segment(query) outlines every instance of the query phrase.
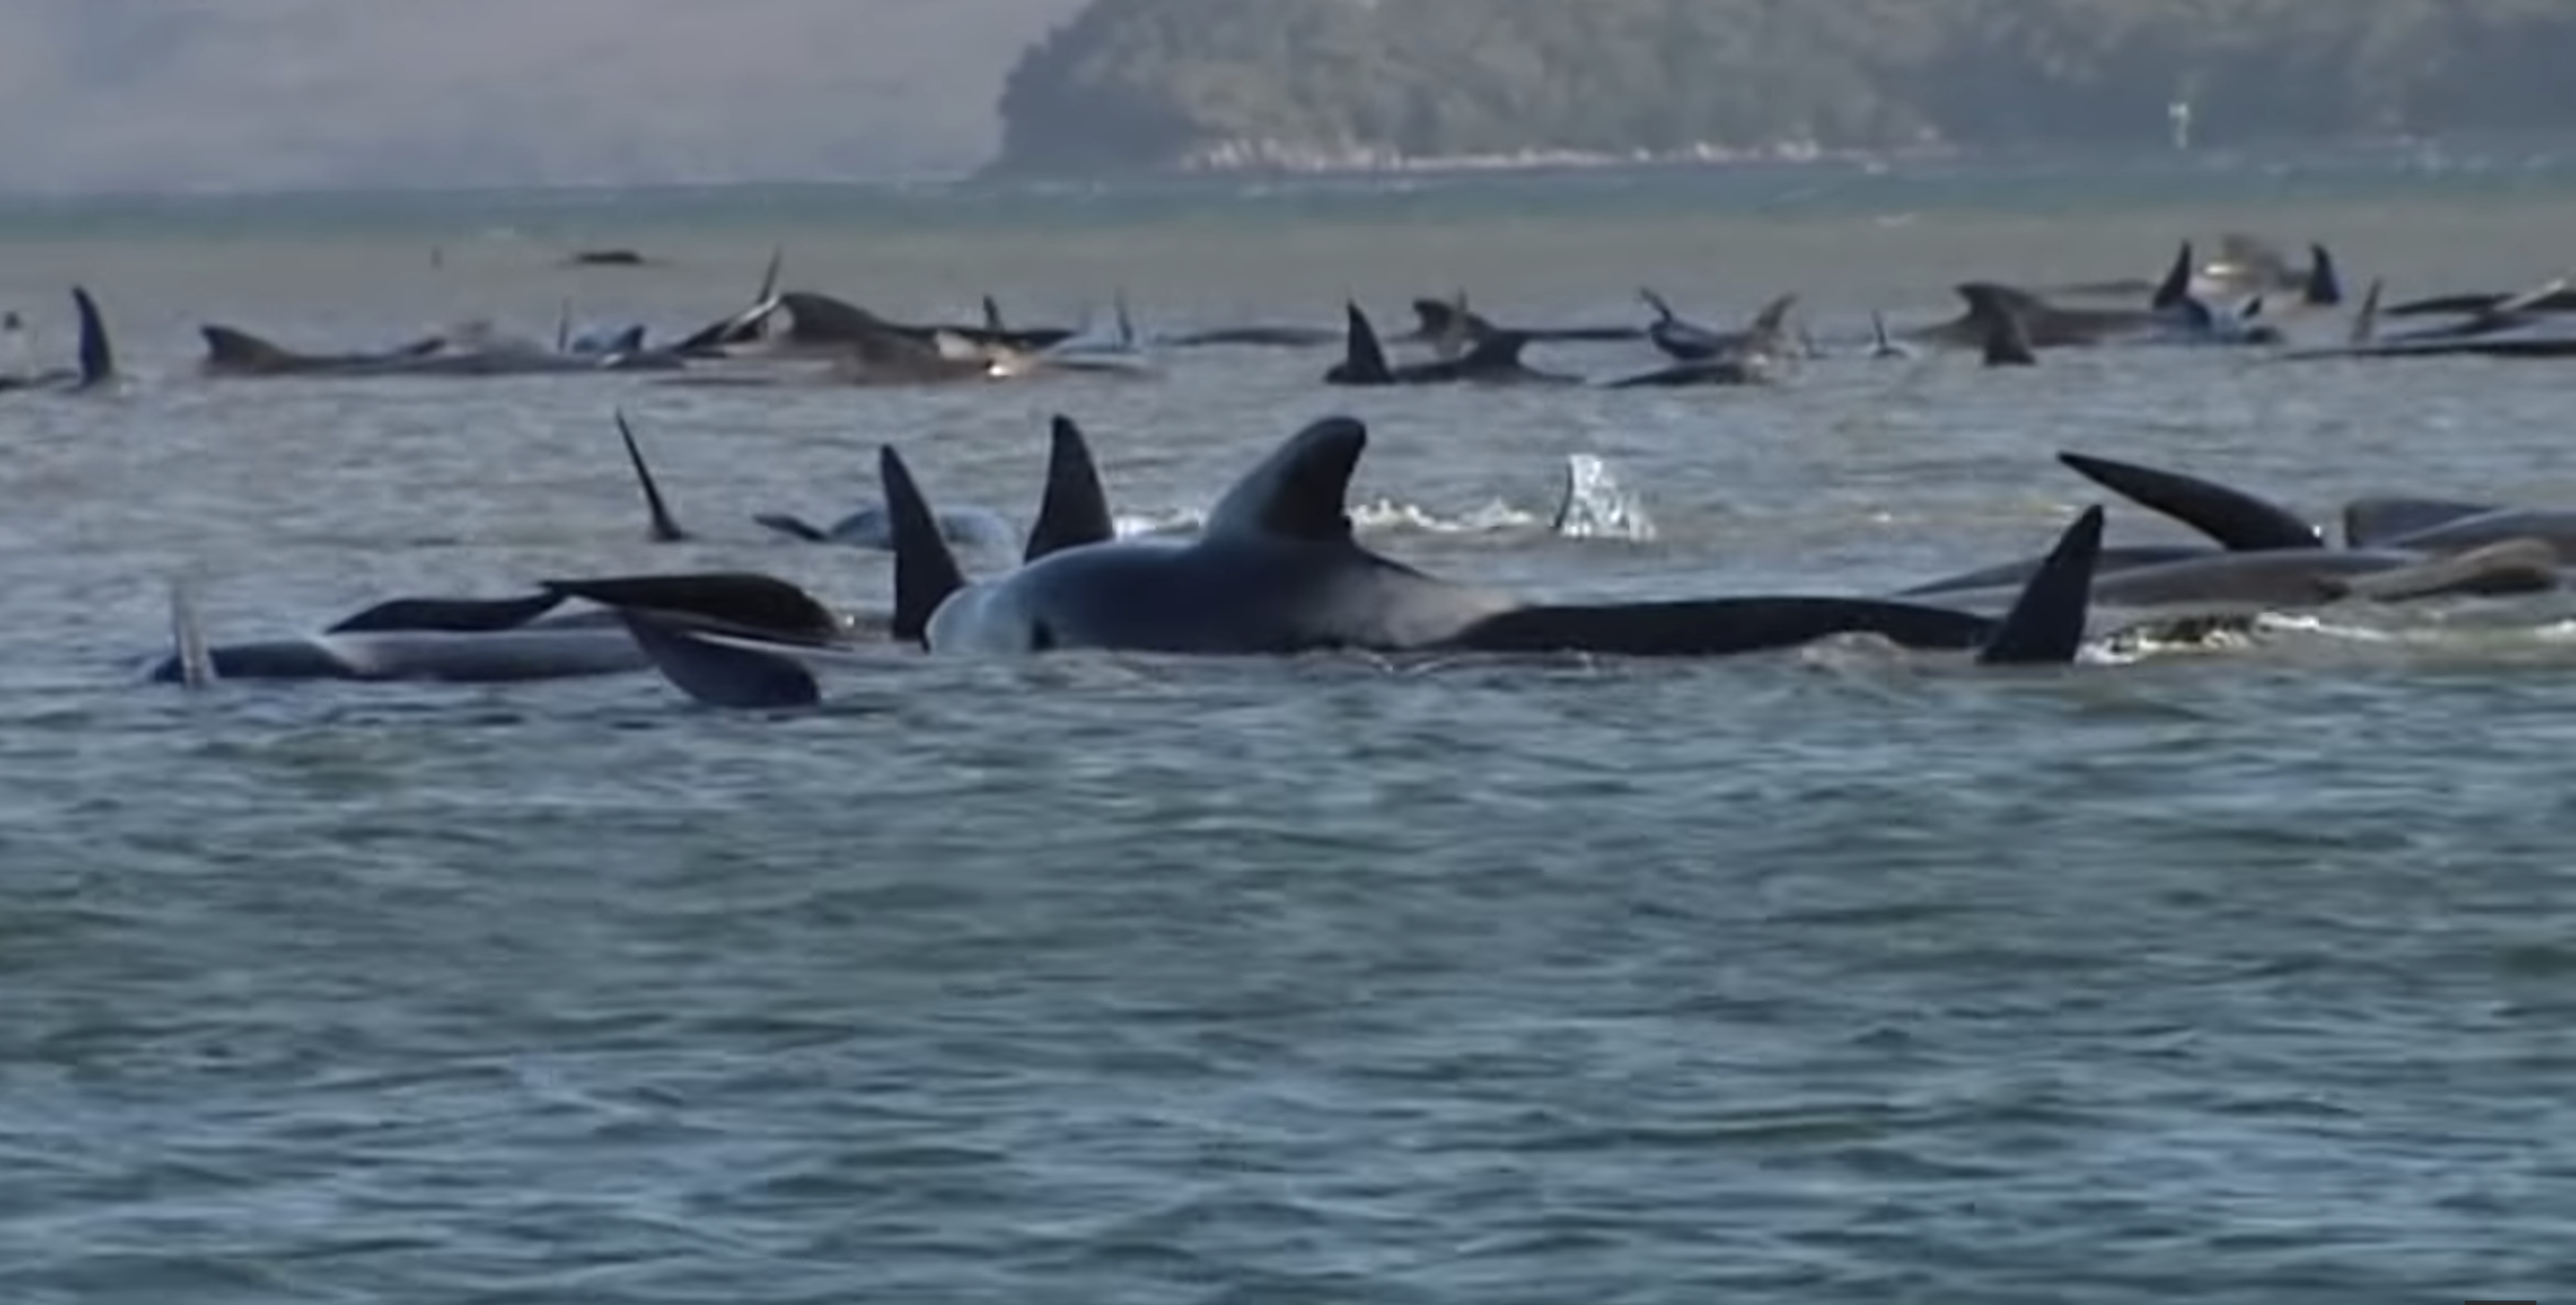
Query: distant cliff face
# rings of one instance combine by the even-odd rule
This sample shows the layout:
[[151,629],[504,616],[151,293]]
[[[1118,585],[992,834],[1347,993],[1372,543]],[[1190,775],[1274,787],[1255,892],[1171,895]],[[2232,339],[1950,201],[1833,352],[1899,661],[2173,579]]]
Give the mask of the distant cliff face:
[[2565,0],[1695,0],[1098,0],[1020,61],[1004,89],[1001,173],[1068,174],[1177,169],[1385,167],[1417,162],[2031,144],[2162,145],[2186,116],[2199,141],[2486,131],[2565,131],[2576,126],[2576,4]]
[[1078,9],[1081,0],[445,0],[416,4],[362,0],[0,0],[0,186],[11,190],[477,184],[810,177],[967,170],[990,156],[999,134],[994,104],[1005,71],[1030,43]]

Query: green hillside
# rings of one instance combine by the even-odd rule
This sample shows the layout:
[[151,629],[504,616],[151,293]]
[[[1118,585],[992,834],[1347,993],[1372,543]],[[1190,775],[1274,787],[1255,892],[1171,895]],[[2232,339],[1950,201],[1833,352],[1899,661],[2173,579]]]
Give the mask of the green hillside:
[[1259,159],[1305,165],[1554,151],[1614,154],[1819,147],[1823,149],[2163,142],[2169,104],[2187,98],[2202,139],[2553,130],[2576,125],[2576,4],[2565,0],[1097,0],[1019,61],[1004,90],[1001,171],[1046,175],[1151,169]]

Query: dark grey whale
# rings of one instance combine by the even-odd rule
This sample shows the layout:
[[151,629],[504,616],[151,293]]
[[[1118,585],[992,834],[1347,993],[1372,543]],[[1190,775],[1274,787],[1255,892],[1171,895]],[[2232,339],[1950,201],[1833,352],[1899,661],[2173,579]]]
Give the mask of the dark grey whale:
[[75,367],[68,369],[50,369],[26,375],[0,374],[0,394],[39,392],[70,393],[94,390],[110,384],[117,377],[114,352],[100,309],[85,287],[75,286],[70,290],[79,323]]
[[1503,332],[1485,335],[1461,355],[1395,366],[1389,363],[1375,328],[1363,310],[1354,302],[1346,305],[1346,351],[1344,360],[1329,369],[1324,378],[1327,384],[1358,387],[1447,384],[1503,385],[1508,384],[1580,385],[1582,378],[1532,369],[1521,362],[1521,354],[1532,338],[1524,334]]
[[[1624,656],[1714,656],[1788,648],[1837,634],[1873,634],[1908,647],[1975,652],[1987,664],[2071,661],[2083,637],[2085,599],[2103,521],[2099,508],[2083,513],[2001,620],[1917,604],[1866,598],[1767,596],[1595,605],[1530,604],[1497,592],[1442,581],[1369,551],[1354,540],[1344,504],[1367,433],[1358,421],[1337,416],[1301,431],[1226,492],[1197,540],[1097,540],[1061,547],[996,580],[970,585],[934,530],[928,505],[898,453],[885,449],[881,468],[898,524],[895,637],[916,638],[931,651],[1012,655],[1082,648],[1201,655],[1276,655],[1335,650],[1394,652],[1584,652]],[[694,698],[730,706],[790,706],[814,700],[813,681],[784,669],[800,640],[783,639],[773,652],[724,642],[733,630],[707,630],[665,611],[636,618],[662,627],[651,646],[670,678]]]

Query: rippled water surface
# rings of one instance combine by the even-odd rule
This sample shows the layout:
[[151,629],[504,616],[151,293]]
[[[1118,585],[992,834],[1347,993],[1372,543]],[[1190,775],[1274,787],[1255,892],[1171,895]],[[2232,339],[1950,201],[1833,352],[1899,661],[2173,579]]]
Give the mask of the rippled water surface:
[[[912,316],[965,316],[986,289],[1024,319],[1063,320],[1125,286],[1148,321],[1332,320],[1345,293],[1381,307],[1462,285],[1505,320],[1633,321],[1639,282],[1718,323],[1795,289],[1825,334],[1949,315],[1949,282],[2152,274],[2181,235],[2320,239],[2398,292],[2521,285],[2562,265],[2576,186],[2505,170],[2305,178],[2260,170],[2171,179],[1777,175],[1718,185],[1494,182],[1343,192],[622,197],[24,207],[0,213],[0,298],[66,346],[65,283],[100,292],[133,373],[115,398],[0,400],[0,1298],[12,1302],[1008,1302],[2359,1301],[2561,1296],[2576,1285],[2576,874],[2576,659],[2541,617],[2433,613],[2394,632],[2026,676],[1815,654],[1697,665],[868,659],[835,670],[825,711],[774,719],[697,710],[649,675],[516,687],[223,685],[198,697],[137,682],[184,576],[218,639],[288,634],[394,593],[507,593],[548,574],[703,567],[772,570],[858,609],[887,601],[883,558],[769,538],[751,512],[829,516],[872,495],[875,446],[900,443],[937,499],[1028,517],[1050,412],[1085,421],[1123,513],[1183,519],[1299,422],[1348,410],[1374,430],[1358,488],[1376,546],[1434,571],[1550,595],[1878,589],[2037,548],[2091,493],[2048,455],[2070,447],[2199,469],[2323,512],[2365,491],[2576,503],[2565,372],[2545,364],[2288,365],[2204,351],[2057,354],[2029,372],[1827,358],[1773,392],[1332,392],[1317,352],[1178,354],[1165,378],[911,392],[675,390],[638,378],[216,384],[191,377],[197,322],[232,321],[301,345],[380,344],[471,314],[547,333],[558,306],[675,329],[736,306],[779,242],[790,280]],[[1543,525],[1570,452],[1608,455],[1661,527],[1653,541],[1550,539]],[[607,416],[624,407],[698,542],[651,546]],[[1532,360],[1604,376],[1652,363],[1643,345],[1549,348]],[[668,267],[570,271],[563,250],[636,243]],[[2128,512],[2115,534],[2174,537]]]

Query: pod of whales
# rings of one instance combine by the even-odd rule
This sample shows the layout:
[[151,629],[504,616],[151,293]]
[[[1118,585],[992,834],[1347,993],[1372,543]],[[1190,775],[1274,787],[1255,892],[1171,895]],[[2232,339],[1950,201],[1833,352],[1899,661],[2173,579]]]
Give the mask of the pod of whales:
[[[1278,655],[1347,650],[1393,653],[1577,652],[1623,656],[1719,656],[1790,648],[1834,635],[1871,634],[1909,648],[1969,652],[1986,665],[2072,661],[2085,634],[2086,598],[2104,519],[2097,508],[2080,515],[2000,618],[1898,600],[1791,595],[1585,605],[1528,603],[1491,590],[1438,579],[1369,550],[1354,540],[1345,500],[1367,436],[1359,421],[1334,416],[1305,427],[1226,491],[1195,540],[1115,539],[1108,534],[1104,494],[1085,443],[1070,425],[1056,429],[1043,518],[1071,523],[1032,541],[1022,567],[990,581],[970,582],[936,530],[931,508],[898,452],[883,450],[880,464],[897,532],[893,633],[934,653],[1024,654],[1089,649],[1188,655]],[[653,629],[644,646],[675,686],[711,705],[781,707],[814,702],[820,690],[794,657],[819,645],[796,631],[746,632],[743,622],[668,599],[646,580],[620,597],[595,584],[557,581],[549,587],[630,609],[630,619]]]

